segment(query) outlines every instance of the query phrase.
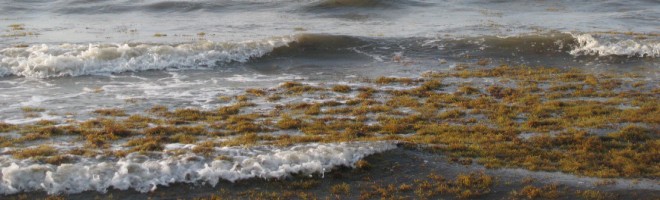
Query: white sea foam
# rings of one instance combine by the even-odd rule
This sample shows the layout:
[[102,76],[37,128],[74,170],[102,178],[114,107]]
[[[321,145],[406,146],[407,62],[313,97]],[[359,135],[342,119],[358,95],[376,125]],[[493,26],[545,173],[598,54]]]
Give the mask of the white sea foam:
[[660,41],[654,40],[639,41],[631,39],[614,39],[610,40],[606,39],[598,39],[589,34],[573,34],[573,36],[577,41],[579,45],[570,51],[570,54],[577,56],[580,55],[588,55],[609,56],[613,55],[635,57],[660,57]]
[[[174,156],[163,154],[156,156],[149,156],[133,154],[116,161],[86,160],[71,164],[63,164],[58,166],[47,164],[39,164],[29,160],[16,160],[8,156],[0,157],[0,194],[10,194],[31,191],[45,191],[50,194],[67,193],[79,193],[85,191],[94,191],[105,192],[111,188],[123,190],[132,189],[142,192],[154,191],[158,186],[166,186],[173,183],[195,183],[216,185],[220,179],[231,181],[253,178],[281,178],[296,174],[322,174],[338,166],[353,166],[359,160],[366,156],[396,148],[392,142],[352,142],[350,143],[316,144],[305,144],[284,148],[267,147],[243,148],[230,147],[216,148],[215,154],[229,156],[230,160],[211,160],[191,154]],[[191,148],[195,145],[169,145],[168,148]]]
[[176,68],[201,68],[214,66],[232,62],[245,62],[252,58],[263,56],[277,47],[286,46],[292,40],[290,36],[258,41],[250,41],[234,43],[203,41],[192,43],[171,45],[165,44],[65,44],[58,45],[38,44],[24,48],[12,47],[0,50],[0,76],[14,75],[19,76],[41,78],[65,76],[74,76],[135,71],[158,70]]

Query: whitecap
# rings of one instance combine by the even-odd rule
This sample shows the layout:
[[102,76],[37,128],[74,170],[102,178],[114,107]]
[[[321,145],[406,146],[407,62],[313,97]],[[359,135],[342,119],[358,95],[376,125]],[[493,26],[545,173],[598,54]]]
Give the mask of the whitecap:
[[609,40],[596,38],[590,34],[571,34],[577,41],[577,46],[568,53],[575,56],[585,55],[609,56],[614,55],[618,56],[641,57],[660,57],[660,42],[652,40],[643,41],[639,41],[631,39],[613,39]]
[[208,68],[232,62],[245,62],[252,58],[260,57],[270,52],[275,48],[287,45],[292,41],[292,37],[280,37],[257,41],[249,41],[234,43],[203,41],[193,43],[175,44],[65,44],[58,45],[42,44],[32,45],[28,47],[11,47],[0,50],[0,76],[6,76],[11,75],[27,77],[40,78],[102,74],[151,70]]
[[[349,143],[309,144],[301,144],[289,147],[275,147],[267,146],[247,148],[235,147],[216,147],[214,154],[223,156],[228,159],[214,160],[192,154],[178,155],[171,155],[163,153],[147,156],[134,153],[115,161],[107,160],[83,159],[76,163],[58,165],[40,164],[26,160],[17,160],[5,155],[0,161],[0,194],[10,194],[33,191],[44,191],[49,194],[74,193],[89,191],[107,192],[108,188],[122,190],[133,189],[143,193],[155,190],[159,187],[177,183],[209,184],[214,186],[221,180],[234,181],[253,178],[275,179],[282,178],[295,174],[312,175],[325,173],[339,166],[345,166],[354,167],[355,163],[366,156],[396,148],[392,142],[347,142]],[[168,145],[168,149],[175,148],[193,148],[195,145]]]

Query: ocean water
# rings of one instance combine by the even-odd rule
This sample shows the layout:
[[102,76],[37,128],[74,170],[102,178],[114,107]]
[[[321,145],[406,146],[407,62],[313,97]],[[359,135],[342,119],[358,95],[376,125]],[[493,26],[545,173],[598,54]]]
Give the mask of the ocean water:
[[[131,114],[140,113],[156,105],[177,108],[211,109],[226,105],[217,97],[237,95],[246,88],[269,88],[291,79],[312,84],[344,83],[363,78],[382,76],[415,76],[429,70],[446,70],[485,58],[493,61],[492,66],[502,64],[540,66],[599,71],[636,72],[655,82],[660,78],[660,2],[653,0],[618,1],[614,0],[559,1],[443,0],[195,0],[186,1],[134,0],[111,1],[107,0],[0,0],[0,121],[12,124],[29,124],[40,120],[83,121],[93,117],[92,111],[101,108],[120,108]],[[365,156],[394,148],[391,142],[364,143],[302,144],[286,148],[260,147],[253,149],[222,148],[217,151],[234,157],[244,164],[257,163],[251,168],[238,168],[231,163],[204,160],[193,155],[178,157],[163,155],[145,158],[135,155],[115,160],[91,159],[68,165],[56,166],[13,158],[6,154],[12,148],[4,148],[0,160],[0,195],[31,191],[45,191],[49,193],[77,193],[90,190],[104,192],[110,188],[149,191],[161,186],[176,183],[231,181],[256,177],[283,177],[293,173],[320,173],[335,166],[351,165]],[[26,107],[38,107],[48,111],[32,117],[24,117],[22,109]],[[54,145],[64,149],[82,145],[72,141],[63,141]],[[183,149],[193,147],[177,144],[167,147]]]

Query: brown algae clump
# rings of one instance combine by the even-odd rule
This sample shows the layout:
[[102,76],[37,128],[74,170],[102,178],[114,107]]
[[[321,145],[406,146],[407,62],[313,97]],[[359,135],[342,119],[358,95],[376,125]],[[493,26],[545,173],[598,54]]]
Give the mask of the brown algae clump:
[[332,87],[332,91],[342,93],[347,93],[351,91],[352,90],[350,86],[344,85],[336,85]]
[[108,109],[98,109],[93,112],[94,113],[103,116],[109,116],[120,117],[127,116],[127,115],[124,110],[116,108],[110,108]]
[[21,159],[36,157],[45,157],[55,155],[58,151],[53,147],[49,145],[41,145],[36,147],[30,148],[25,148],[20,150],[14,151],[11,152],[11,155],[16,158]]

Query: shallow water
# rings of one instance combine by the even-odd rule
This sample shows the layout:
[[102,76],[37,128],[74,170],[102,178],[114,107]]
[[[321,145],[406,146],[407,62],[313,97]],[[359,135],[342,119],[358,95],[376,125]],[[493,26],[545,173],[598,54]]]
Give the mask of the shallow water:
[[[237,95],[246,88],[272,88],[285,81],[297,80],[312,84],[352,83],[366,77],[389,76],[415,76],[430,70],[448,70],[464,64],[486,59],[487,67],[502,64],[538,66],[638,74],[655,84],[660,76],[660,7],[655,0],[618,1],[535,1],[373,0],[294,0],[170,1],[154,0],[132,1],[78,0],[43,1],[39,0],[22,1],[0,0],[0,122],[15,124],[33,123],[43,119],[59,121],[82,121],[92,118],[91,112],[100,108],[121,108],[132,114],[141,112],[156,105],[163,105],[170,108],[192,108],[211,109],[228,104],[217,97]],[[9,163],[20,163],[3,154],[3,181],[0,185],[0,194],[34,190],[79,192],[40,186],[16,186],[30,181],[9,179],[7,174],[16,167]],[[48,111],[26,118],[22,108],[37,107]],[[135,189],[146,191],[145,186],[136,183]],[[379,145],[364,143],[365,148]],[[185,182],[175,178],[172,182]]]
[[[316,174],[311,177],[297,176],[275,181],[267,181],[258,178],[242,180],[232,182],[221,180],[214,186],[207,184],[172,184],[157,192],[145,193],[113,189],[103,194],[96,192],[85,192],[65,196],[72,199],[108,198],[123,199],[178,199],[201,198],[213,195],[220,195],[234,199],[253,199],[259,197],[251,196],[249,192],[262,193],[280,193],[287,190],[300,190],[294,184],[306,180],[321,180],[305,190],[317,197],[330,196],[331,187],[335,185],[348,182],[351,186],[349,194],[341,197],[352,199],[360,198],[360,192],[374,190],[373,186],[386,187],[391,184],[398,186],[404,183],[409,184],[417,180],[425,180],[432,174],[439,175],[449,179],[455,178],[459,174],[482,172],[495,176],[500,183],[495,186],[490,194],[479,197],[485,199],[498,199],[507,198],[510,190],[519,189],[528,184],[524,181],[532,180],[533,185],[558,184],[569,186],[573,190],[583,190],[591,188],[602,179],[581,177],[559,173],[535,172],[524,170],[493,170],[475,165],[462,165],[455,163],[447,162],[447,159],[434,153],[401,147],[369,156],[365,160],[377,167],[366,170],[346,168],[340,168],[324,174]],[[655,199],[660,195],[657,191],[660,186],[649,180],[642,180],[632,181],[625,179],[608,179],[616,183],[610,185],[598,186],[602,189],[619,194],[618,198],[635,199]],[[416,198],[412,191],[407,192],[392,192],[392,195],[399,195],[411,198]],[[32,193],[30,197],[37,198],[46,196],[42,191],[38,193]],[[574,199],[580,197],[568,194],[558,199]],[[454,198],[451,196],[440,196],[440,198]]]

